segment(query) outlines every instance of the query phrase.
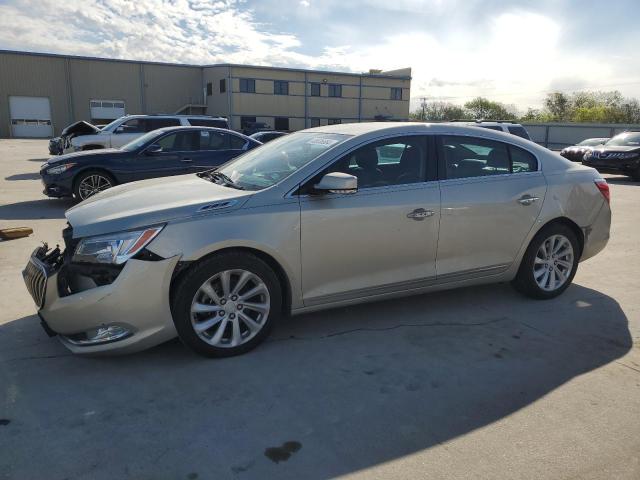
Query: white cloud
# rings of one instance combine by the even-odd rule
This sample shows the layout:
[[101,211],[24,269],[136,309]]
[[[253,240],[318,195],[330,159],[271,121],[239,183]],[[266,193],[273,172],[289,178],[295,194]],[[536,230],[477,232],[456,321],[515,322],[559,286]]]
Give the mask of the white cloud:
[[[291,0],[292,9],[287,9],[282,0],[263,0],[260,18],[244,0],[89,0],[60,2],[56,0],[10,0],[0,5],[0,48],[180,63],[204,64],[225,62],[360,71],[413,67],[412,96],[444,99],[460,103],[479,95],[522,106],[539,104],[547,90],[581,85],[585,88],[617,88],[616,84],[626,85],[625,94],[640,94],[636,69],[629,60],[602,57],[587,50],[579,52],[566,48],[566,27],[554,16],[511,7],[474,17],[473,6],[484,5],[480,0],[396,0],[368,0],[357,17],[342,17],[339,11],[342,0],[325,0],[313,4],[308,0]],[[268,11],[283,9],[278,29],[266,20]],[[324,34],[324,45],[304,29],[317,25]],[[406,18],[400,27],[390,21]],[[427,25],[421,26],[422,19],[437,20]],[[349,8],[357,8],[356,0],[347,3]]]

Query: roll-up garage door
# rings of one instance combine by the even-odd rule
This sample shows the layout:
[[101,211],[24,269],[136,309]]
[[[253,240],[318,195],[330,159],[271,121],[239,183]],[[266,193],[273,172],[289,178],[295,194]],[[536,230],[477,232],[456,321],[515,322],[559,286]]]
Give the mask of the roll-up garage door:
[[40,138],[53,137],[53,128],[51,120],[51,111],[49,98],[44,97],[9,96],[9,100],[11,120],[12,137]]

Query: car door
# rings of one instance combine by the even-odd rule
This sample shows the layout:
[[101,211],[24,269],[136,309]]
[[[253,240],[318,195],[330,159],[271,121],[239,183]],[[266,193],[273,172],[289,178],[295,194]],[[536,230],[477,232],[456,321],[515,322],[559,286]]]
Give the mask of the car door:
[[[436,164],[430,138],[423,136],[407,136],[390,138],[363,146],[342,157],[300,188],[301,224],[301,250],[302,286],[304,303],[308,306],[421,287],[432,283],[435,278],[435,261],[440,211],[440,194],[435,175]],[[355,175],[358,179],[358,191],[353,194],[315,194],[313,188],[323,175],[330,172],[341,172]],[[389,158],[389,150],[397,153]]]
[[460,275],[471,276],[481,276],[500,273],[512,264],[540,212],[546,191],[546,182],[535,156],[522,148],[501,142],[468,136],[438,136],[440,188],[442,203],[437,259],[437,271],[439,281]]
[[237,135],[216,130],[203,130],[199,132],[200,138],[200,151],[197,157],[197,161],[193,162],[193,170],[200,171],[217,167],[245,152],[248,141],[242,137]]
[[193,157],[198,154],[199,146],[199,131],[189,130],[171,132],[157,139],[137,156],[130,165],[130,177],[132,181],[167,176],[190,173],[192,169]]

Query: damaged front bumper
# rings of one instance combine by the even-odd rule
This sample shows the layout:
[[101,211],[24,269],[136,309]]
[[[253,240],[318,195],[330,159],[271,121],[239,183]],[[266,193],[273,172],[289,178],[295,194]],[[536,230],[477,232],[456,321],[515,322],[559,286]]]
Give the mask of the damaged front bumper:
[[166,259],[129,259],[121,269],[72,264],[68,256],[57,248],[49,251],[46,245],[34,251],[23,273],[25,283],[39,310],[38,314],[49,334],[56,333],[64,345],[75,353],[87,354],[110,353],[130,353],[154,346],[177,336],[170,310],[170,286],[172,275],[179,260],[178,256]]

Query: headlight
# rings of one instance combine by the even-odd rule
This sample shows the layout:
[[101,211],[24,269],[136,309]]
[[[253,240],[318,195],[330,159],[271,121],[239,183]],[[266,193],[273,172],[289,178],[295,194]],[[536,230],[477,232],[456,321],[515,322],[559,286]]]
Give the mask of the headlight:
[[47,169],[46,172],[48,174],[55,175],[60,174],[66,171],[76,165],[75,163],[65,163],[67,164],[58,165],[54,167]]
[[122,232],[100,236],[86,238],[80,241],[76,249],[72,259],[73,262],[81,262],[111,264],[122,264],[135,255],[157,236],[164,226],[160,226],[136,231]]

